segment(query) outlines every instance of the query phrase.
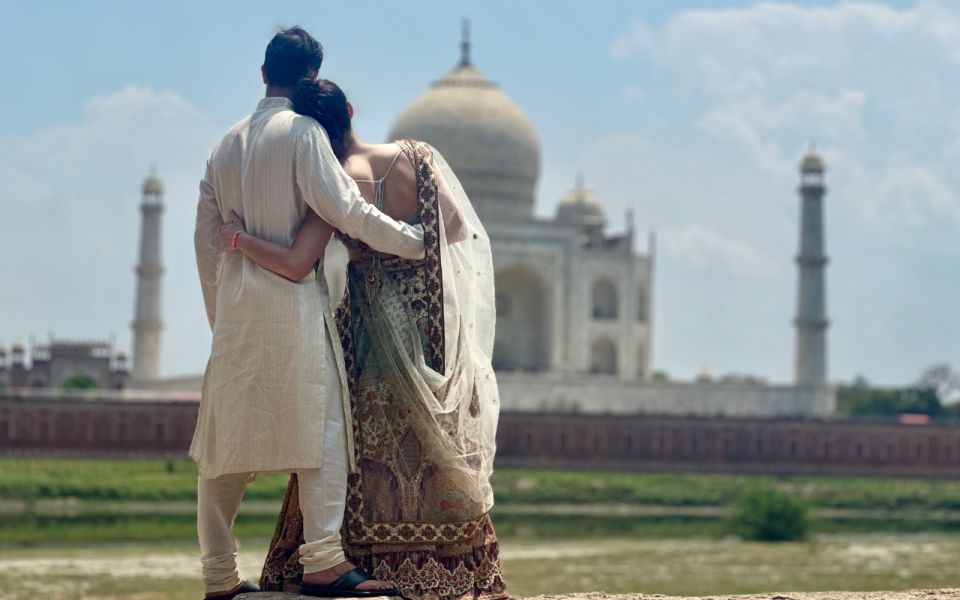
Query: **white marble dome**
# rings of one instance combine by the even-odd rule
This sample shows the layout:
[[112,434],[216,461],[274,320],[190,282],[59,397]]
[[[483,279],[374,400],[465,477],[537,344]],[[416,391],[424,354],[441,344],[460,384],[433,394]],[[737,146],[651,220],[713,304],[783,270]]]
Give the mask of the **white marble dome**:
[[494,84],[473,67],[468,56],[469,47],[465,44],[463,57],[459,66],[411,103],[400,115],[390,131],[390,139],[416,139],[430,143],[444,156],[454,170],[481,216],[498,219],[523,219],[532,217],[535,187],[539,171],[539,144],[536,133],[530,121],[520,108]]
[[557,206],[556,220],[561,223],[573,225],[590,226],[603,226],[606,221],[602,203],[598,196],[584,187],[582,180],[578,180],[577,185],[563,196]]

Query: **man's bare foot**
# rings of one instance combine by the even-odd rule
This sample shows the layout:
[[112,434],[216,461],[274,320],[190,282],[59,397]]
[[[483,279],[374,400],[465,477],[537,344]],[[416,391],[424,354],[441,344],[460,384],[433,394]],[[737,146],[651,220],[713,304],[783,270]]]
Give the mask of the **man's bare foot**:
[[[307,584],[318,585],[329,585],[345,574],[356,568],[353,564],[347,561],[345,561],[329,569],[313,573],[303,575],[303,582]],[[388,582],[372,579],[357,585],[356,589],[363,591],[389,590],[394,588],[394,585]]]

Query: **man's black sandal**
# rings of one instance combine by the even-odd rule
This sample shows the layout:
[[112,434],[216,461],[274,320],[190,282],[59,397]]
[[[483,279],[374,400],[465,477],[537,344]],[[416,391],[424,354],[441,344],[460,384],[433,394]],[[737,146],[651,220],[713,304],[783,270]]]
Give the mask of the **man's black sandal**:
[[241,585],[234,590],[227,592],[208,595],[205,595],[204,600],[231,600],[237,596],[244,593],[250,593],[259,592],[260,588],[255,584],[254,584],[249,581],[243,581]]
[[320,597],[368,598],[382,596],[400,596],[398,590],[394,588],[387,589],[361,590],[356,589],[359,584],[375,579],[360,569],[354,568],[331,583],[325,585],[302,583],[300,595]]

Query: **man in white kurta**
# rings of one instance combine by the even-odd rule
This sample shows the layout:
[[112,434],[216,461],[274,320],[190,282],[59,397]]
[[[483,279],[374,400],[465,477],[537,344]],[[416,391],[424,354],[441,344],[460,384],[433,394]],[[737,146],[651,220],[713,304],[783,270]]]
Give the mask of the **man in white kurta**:
[[220,252],[217,229],[233,209],[244,219],[246,230],[257,237],[290,247],[309,209],[344,233],[363,240],[376,250],[409,258],[423,258],[423,229],[394,221],[363,200],[357,188],[335,158],[324,130],[313,119],[292,112],[292,102],[283,96],[263,98],[253,114],[233,127],[212,152],[201,187],[195,237],[197,263],[207,312],[213,334],[211,354],[204,377],[200,414],[190,453],[199,466],[198,521],[205,584],[208,594],[232,590],[241,583],[236,570],[236,544],[230,532],[246,485],[258,472],[297,471],[306,542],[300,552],[305,574],[326,570],[344,561],[339,534],[345,500],[348,447],[351,435],[341,348],[332,317],[326,283],[322,273],[294,283],[256,265],[238,252]]

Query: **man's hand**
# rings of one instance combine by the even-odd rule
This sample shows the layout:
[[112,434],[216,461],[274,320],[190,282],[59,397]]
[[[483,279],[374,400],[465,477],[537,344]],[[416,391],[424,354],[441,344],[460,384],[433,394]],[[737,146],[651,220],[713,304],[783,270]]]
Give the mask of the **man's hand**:
[[235,211],[231,210],[230,218],[219,227],[219,238],[221,250],[229,252],[236,250],[235,235],[245,232],[245,227],[243,221]]

